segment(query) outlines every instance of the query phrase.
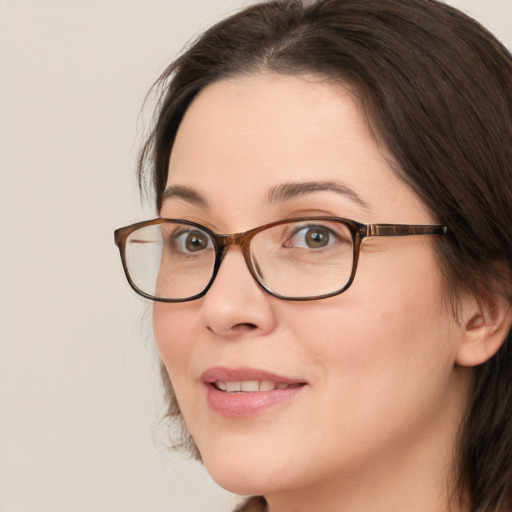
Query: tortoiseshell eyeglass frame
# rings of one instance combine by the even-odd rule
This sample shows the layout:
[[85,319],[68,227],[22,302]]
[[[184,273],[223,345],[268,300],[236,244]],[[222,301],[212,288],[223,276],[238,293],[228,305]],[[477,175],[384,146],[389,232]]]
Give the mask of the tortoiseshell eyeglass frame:
[[[350,219],[328,216],[316,216],[287,219],[263,225],[242,233],[228,234],[218,234],[199,224],[188,220],[157,218],[151,220],[140,222],[115,230],[114,235],[115,243],[119,249],[125,275],[130,285],[136,293],[150,300],[170,303],[191,301],[204,297],[214,281],[228,247],[236,244],[241,248],[248,270],[259,285],[272,296],[285,300],[296,301],[318,300],[334,296],[346,291],[353,282],[357,268],[361,244],[365,238],[381,236],[382,237],[432,235],[445,235],[448,231],[447,226],[439,224],[425,225],[391,224],[364,224]],[[254,236],[267,229],[283,224],[300,222],[305,221],[324,221],[341,223],[349,229],[353,240],[353,261],[351,273],[347,283],[342,287],[328,294],[298,297],[284,296],[274,292],[264,283],[254,268],[250,255],[250,243]],[[128,269],[125,252],[126,241],[130,234],[137,230],[148,226],[157,225],[167,223],[176,223],[188,225],[201,230],[210,236],[215,248],[215,259],[214,266],[210,280],[201,292],[190,297],[182,298],[168,298],[151,295],[138,288],[131,278]]]

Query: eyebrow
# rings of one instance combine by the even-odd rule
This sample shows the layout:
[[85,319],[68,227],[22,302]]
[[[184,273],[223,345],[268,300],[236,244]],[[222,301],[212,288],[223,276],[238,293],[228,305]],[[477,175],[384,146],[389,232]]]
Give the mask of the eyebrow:
[[162,196],[162,202],[171,198],[178,198],[186,201],[190,203],[204,208],[208,208],[208,202],[204,196],[194,189],[189,187],[177,185],[173,185],[166,188]]
[[[270,205],[282,202],[298,197],[319,191],[331,191],[343,195],[367,211],[371,211],[369,205],[351,188],[337,181],[330,180],[326,181],[290,182],[284,183],[274,187],[270,190],[267,197],[267,201]],[[162,202],[171,198],[178,198],[200,207],[209,208],[208,202],[204,196],[196,190],[187,186],[173,185],[166,188],[162,196]]]
[[343,195],[364,209],[370,211],[369,205],[351,188],[339,182],[332,180],[326,181],[292,182],[282,184],[275,187],[270,190],[268,196],[268,203],[273,204],[286,201],[293,198],[319,191],[331,191]]

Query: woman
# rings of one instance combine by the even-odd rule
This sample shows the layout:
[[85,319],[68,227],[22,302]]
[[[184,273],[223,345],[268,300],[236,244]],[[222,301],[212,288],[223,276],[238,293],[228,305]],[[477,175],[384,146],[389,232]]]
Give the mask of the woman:
[[154,336],[163,362],[170,417],[183,418],[192,448],[218,483],[232,492],[253,496],[239,510],[298,511],[509,511],[512,507],[512,359],[511,355],[512,171],[512,58],[486,29],[456,10],[434,0],[288,0],[254,5],[211,28],[165,71],[158,82],[162,90],[155,125],[140,155],[141,180],[151,177],[159,218],[118,230],[116,234],[127,276],[136,291],[153,300]]

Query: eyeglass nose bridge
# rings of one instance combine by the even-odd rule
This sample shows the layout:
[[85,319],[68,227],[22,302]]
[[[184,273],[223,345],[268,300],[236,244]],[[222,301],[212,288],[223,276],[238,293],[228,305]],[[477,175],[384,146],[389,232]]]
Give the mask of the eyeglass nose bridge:
[[251,231],[231,234],[215,234],[213,237],[214,241],[218,248],[224,251],[230,246],[237,245],[241,247],[242,251],[246,251],[249,247],[250,241],[254,235],[256,230],[249,230]]
[[254,268],[254,265],[250,255],[250,243],[252,238],[261,230],[257,228],[246,232],[230,234],[214,234],[212,238],[216,247],[216,253],[217,255],[213,273],[208,289],[215,279],[229,247],[234,246],[239,246],[242,252],[246,266],[249,272],[259,285],[266,289],[267,288],[261,279],[256,268]]
[[212,237],[217,248],[217,252],[219,259],[223,259],[227,250],[231,246],[240,246],[248,267],[252,274],[250,259],[250,253],[249,249],[251,241],[254,236],[265,228],[264,225],[263,227],[252,229],[246,232],[242,232],[231,234],[212,234]]

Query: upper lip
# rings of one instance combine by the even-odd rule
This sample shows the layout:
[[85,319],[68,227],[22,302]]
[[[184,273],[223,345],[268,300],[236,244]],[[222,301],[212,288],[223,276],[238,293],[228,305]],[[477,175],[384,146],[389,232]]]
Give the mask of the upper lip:
[[225,367],[217,366],[208,369],[201,374],[201,381],[207,384],[211,384],[217,381],[228,382],[236,382],[260,380],[270,381],[278,383],[293,384],[304,384],[307,382],[302,379],[288,377],[264,370],[248,367],[229,368]]

